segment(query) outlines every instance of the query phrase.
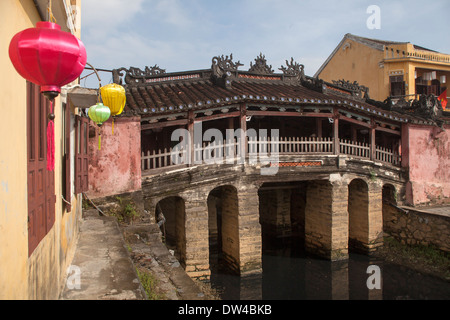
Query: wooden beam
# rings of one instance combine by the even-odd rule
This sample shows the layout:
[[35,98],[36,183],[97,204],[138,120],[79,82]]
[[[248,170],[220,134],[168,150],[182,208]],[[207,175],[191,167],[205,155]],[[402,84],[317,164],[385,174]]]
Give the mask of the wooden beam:
[[401,136],[401,132],[396,130],[391,129],[382,127],[381,126],[377,126],[376,129],[377,131],[381,131],[386,132],[397,135]]
[[195,157],[194,130],[194,126],[195,118],[194,113],[192,110],[188,112],[188,121],[187,125],[189,133],[190,143],[190,152],[188,162],[188,166],[193,166],[195,161]]
[[371,124],[365,122],[350,118],[341,115],[341,119],[344,121],[345,121],[362,126],[364,127],[371,128]]
[[169,127],[174,126],[187,125],[188,123],[188,119],[179,119],[181,120],[176,120],[164,122],[160,122],[147,124],[141,125],[141,130],[147,130],[159,128]]
[[334,119],[333,126],[334,147],[334,154],[339,156],[340,152],[339,133],[339,120],[340,116],[337,108],[335,108],[333,118]]
[[409,168],[410,164],[409,159],[410,143],[409,138],[409,124],[405,123],[406,124],[402,124],[401,145],[401,164],[402,168]]
[[240,130],[241,128],[240,144],[241,160],[245,161],[247,146],[246,131],[247,133],[247,121],[246,119],[247,115],[246,104],[241,104],[240,107]]
[[304,117],[321,118],[331,118],[335,115],[332,113],[304,113],[300,116]]
[[319,118],[316,118],[316,127],[317,137],[320,138],[322,137],[323,133],[323,127],[322,129],[323,125],[322,126],[323,122],[323,119]]
[[215,120],[227,118],[239,117],[241,114],[241,112],[240,111],[236,111],[234,112],[224,113],[201,117],[195,119],[195,122],[202,122]]
[[370,160],[375,161],[376,155],[376,125],[373,119],[372,118],[371,123],[372,125],[370,129],[370,138],[371,142],[370,149]]
[[228,129],[232,129],[234,132],[234,121],[233,117],[229,117],[228,119],[228,123],[227,127]]
[[271,111],[247,111],[247,115],[250,116],[275,116],[296,117],[311,117],[326,118],[330,118],[334,116],[334,114],[330,113],[307,113],[291,112]]

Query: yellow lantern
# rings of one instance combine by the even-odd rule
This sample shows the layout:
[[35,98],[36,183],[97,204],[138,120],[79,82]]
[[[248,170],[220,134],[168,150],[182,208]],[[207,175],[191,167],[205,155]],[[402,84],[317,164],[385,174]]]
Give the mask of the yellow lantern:
[[126,102],[126,96],[124,87],[123,86],[113,83],[107,85],[100,88],[103,104],[109,108],[111,112],[112,120],[112,132],[114,135],[114,117],[121,114],[123,112]]

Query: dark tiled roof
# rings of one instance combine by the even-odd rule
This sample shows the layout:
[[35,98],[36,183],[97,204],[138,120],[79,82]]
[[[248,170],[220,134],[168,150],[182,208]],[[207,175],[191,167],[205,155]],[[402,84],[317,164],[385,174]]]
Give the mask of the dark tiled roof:
[[[188,110],[203,110],[211,108],[217,108],[244,103],[259,105],[271,105],[281,107],[304,107],[339,106],[362,115],[368,115],[396,122],[420,121],[431,124],[430,119],[420,118],[413,115],[387,110],[382,103],[368,103],[366,88],[343,81],[333,84],[305,76],[303,72],[303,66],[287,62],[288,68],[282,68],[283,73],[276,74],[272,73],[263,74],[259,73],[238,71],[237,67],[233,67],[231,59],[226,60],[222,58],[228,65],[224,63],[221,68],[214,68],[214,63],[212,69],[191,71],[182,73],[164,73],[158,68],[156,74],[149,70],[137,72],[124,69],[115,70],[114,82],[125,83],[127,95],[127,105],[125,114],[139,115],[144,118],[170,116],[174,114],[184,113]],[[125,70],[127,74],[120,73]]]

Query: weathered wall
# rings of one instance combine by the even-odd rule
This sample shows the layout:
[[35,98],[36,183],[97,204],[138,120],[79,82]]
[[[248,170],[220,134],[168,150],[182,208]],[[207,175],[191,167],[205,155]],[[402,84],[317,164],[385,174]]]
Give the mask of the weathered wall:
[[100,129],[101,137],[101,151],[98,147],[98,135],[99,129],[91,123],[89,143],[89,189],[88,196],[92,198],[98,198],[118,194],[136,191],[141,188],[141,139],[140,118],[135,117],[133,118],[117,118],[114,123],[114,135],[112,132],[112,119],[106,121]]
[[445,126],[446,131],[442,132],[436,127],[416,125],[408,125],[408,132],[409,156],[409,181],[407,191],[407,202],[414,205],[433,203],[450,203],[450,126]]
[[413,245],[422,245],[427,246],[431,244],[444,251],[450,252],[450,217],[448,216],[418,212],[411,210],[408,213],[402,212],[388,205],[383,205],[383,213],[385,225],[384,227],[386,232],[393,236],[404,244]]

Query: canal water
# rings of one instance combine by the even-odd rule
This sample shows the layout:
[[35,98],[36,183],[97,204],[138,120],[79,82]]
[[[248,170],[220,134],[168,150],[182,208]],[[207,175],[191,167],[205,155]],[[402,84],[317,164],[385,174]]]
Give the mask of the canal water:
[[298,247],[294,247],[288,242],[271,243],[270,247],[264,247],[262,260],[263,270],[262,275],[245,278],[229,274],[226,270],[220,270],[220,268],[212,268],[211,284],[220,294],[221,300],[370,300],[450,300],[450,283],[435,277],[422,274],[402,266],[396,265],[382,260],[370,258],[364,255],[350,254],[349,260],[344,262],[332,262],[308,256],[304,251],[302,243]]

